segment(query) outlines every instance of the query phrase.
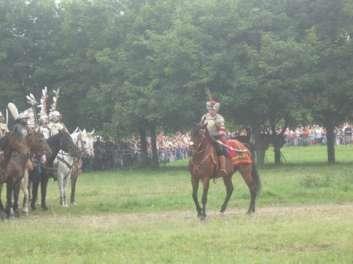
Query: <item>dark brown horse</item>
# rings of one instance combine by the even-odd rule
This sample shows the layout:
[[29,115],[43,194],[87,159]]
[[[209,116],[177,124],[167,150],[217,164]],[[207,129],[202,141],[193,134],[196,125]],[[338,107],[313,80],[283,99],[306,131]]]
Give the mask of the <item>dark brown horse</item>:
[[[206,125],[197,124],[193,129],[191,135],[191,139],[193,144],[191,158],[189,164],[189,170],[191,174],[191,179],[193,191],[192,195],[196,208],[199,219],[206,219],[206,208],[209,185],[210,180],[217,177],[219,168],[218,159],[213,141],[208,132]],[[248,214],[255,212],[255,204],[256,198],[261,186],[259,175],[254,162],[250,164],[234,166],[229,158],[226,164],[227,175],[223,177],[224,184],[226,189],[226,194],[224,202],[220,210],[221,214],[225,211],[229,200],[232,194],[233,190],[232,176],[234,172],[239,171],[247,185],[250,191],[250,197],[251,197]],[[203,184],[202,207],[200,205],[198,199],[198,190],[200,180]]]
[[[26,175],[28,178],[28,171],[33,169],[33,165],[30,159],[30,154],[50,154],[51,150],[44,137],[40,132],[33,131],[29,131],[24,137],[17,137],[17,135],[13,133],[8,133],[6,136],[6,143],[4,152],[10,155],[7,162],[5,157],[0,162],[3,166],[2,167],[3,176],[0,176],[1,180],[0,185],[5,182],[7,185],[7,197],[6,212],[9,217],[11,213],[12,208],[18,216],[18,199],[21,181]],[[1,190],[2,186],[0,186],[0,209],[4,209],[1,202]],[[14,203],[12,203],[12,195],[14,198]]]

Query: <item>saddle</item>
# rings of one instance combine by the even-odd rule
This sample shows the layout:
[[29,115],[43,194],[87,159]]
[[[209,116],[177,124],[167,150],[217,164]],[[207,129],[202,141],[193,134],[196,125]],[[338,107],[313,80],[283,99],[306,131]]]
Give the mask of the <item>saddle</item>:
[[242,165],[248,165],[253,163],[250,150],[237,140],[231,139],[233,140],[227,140],[225,144],[225,146],[227,149],[227,155],[230,160],[231,160],[233,165],[235,166]]

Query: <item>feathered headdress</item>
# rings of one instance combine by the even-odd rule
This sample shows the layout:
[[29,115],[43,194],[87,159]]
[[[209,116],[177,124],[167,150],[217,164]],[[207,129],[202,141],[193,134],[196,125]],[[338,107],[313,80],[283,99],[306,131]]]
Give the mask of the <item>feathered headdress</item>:
[[34,95],[31,92],[30,94],[26,96],[27,102],[27,103],[31,105],[31,108],[28,109],[21,113],[20,116],[22,115],[25,118],[27,118],[27,122],[28,126],[33,127],[39,126],[38,125],[38,121],[36,109],[37,104],[38,104],[36,99]]
[[53,100],[51,105],[49,115],[49,119],[53,121],[58,121],[60,119],[61,115],[59,111],[57,109],[57,105],[60,92],[60,89],[56,89],[58,90],[53,90],[54,96],[53,95]]
[[44,122],[47,122],[49,113],[48,102],[49,104],[49,100],[48,94],[47,87],[44,87],[42,90],[42,95],[40,101],[39,107],[40,109],[39,115],[39,119]]
[[60,93],[60,89],[56,89],[58,90],[53,90],[54,96],[53,95],[53,100],[51,105],[50,112],[57,111],[57,104],[59,97]]

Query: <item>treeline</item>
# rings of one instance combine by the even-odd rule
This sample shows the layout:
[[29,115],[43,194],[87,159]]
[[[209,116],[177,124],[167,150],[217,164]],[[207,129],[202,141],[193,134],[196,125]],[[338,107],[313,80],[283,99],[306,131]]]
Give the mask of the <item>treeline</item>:
[[190,128],[200,117],[205,108],[206,88],[210,90],[222,103],[222,113],[226,118],[228,126],[250,126],[255,134],[260,134],[264,129],[272,134],[276,155],[276,162],[280,162],[280,140],[276,140],[287,127],[293,127],[299,124],[318,123],[327,129],[328,162],[335,163],[334,144],[334,127],[352,118],[353,94],[353,0],[156,0],[0,0],[0,102],[2,109],[10,101],[15,101],[22,110],[25,106],[24,95],[29,92],[36,94],[46,85],[50,89],[61,88],[62,94],[59,104],[67,125],[72,128],[78,125],[95,128],[103,134],[118,137],[134,133],[140,135],[143,150],[147,150],[146,135],[151,136],[155,164],[158,163],[155,140],[158,129],[170,131]]

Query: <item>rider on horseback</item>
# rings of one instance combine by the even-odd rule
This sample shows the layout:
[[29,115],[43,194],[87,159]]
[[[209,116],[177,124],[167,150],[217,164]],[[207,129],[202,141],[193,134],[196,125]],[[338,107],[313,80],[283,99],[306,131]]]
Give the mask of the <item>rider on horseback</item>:
[[220,167],[219,172],[219,176],[223,176],[227,174],[226,165],[226,156],[227,152],[225,148],[219,141],[225,143],[226,139],[226,133],[223,116],[219,114],[220,103],[213,99],[211,99],[206,103],[207,111],[209,112],[203,115],[201,121],[202,124],[207,124],[207,127],[209,134],[213,140],[219,160]]

